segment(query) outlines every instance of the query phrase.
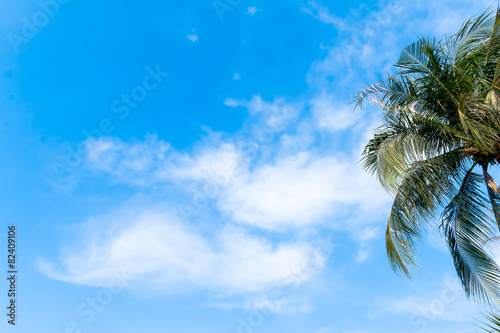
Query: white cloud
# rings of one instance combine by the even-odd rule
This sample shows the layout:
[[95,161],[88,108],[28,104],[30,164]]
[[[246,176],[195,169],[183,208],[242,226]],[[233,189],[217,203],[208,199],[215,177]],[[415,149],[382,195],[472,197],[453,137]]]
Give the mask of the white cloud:
[[309,1],[307,6],[302,7],[302,11],[314,17],[324,23],[332,25],[339,29],[343,29],[346,27],[344,20],[330,13],[328,8],[320,4],[315,1]]
[[355,232],[355,236],[358,240],[365,241],[369,241],[377,238],[381,235],[379,227],[366,227]]
[[111,175],[111,177],[117,181],[139,185],[149,185],[158,181],[163,178],[164,170],[172,169],[172,164],[171,160],[175,154],[168,143],[158,139],[156,135],[148,135],[143,142],[135,141],[127,144],[116,138],[108,137],[104,137],[98,140],[92,139],[88,139],[86,145],[89,149],[89,153],[86,159],[87,165],[91,169],[103,171]]
[[257,7],[251,6],[250,6],[245,14],[248,15],[252,15],[252,16],[256,14],[258,12],[263,11],[260,9],[255,8]]
[[243,154],[231,143],[218,142],[217,146],[209,146],[205,147],[199,152],[193,156],[185,155],[181,157],[177,158],[177,164],[173,167],[159,172],[160,177],[159,180],[165,179],[170,180],[217,182],[220,186],[225,186],[238,174],[242,173],[247,167]]
[[195,29],[191,29],[192,33],[187,35],[187,38],[194,43],[196,43],[199,37],[198,36],[195,31]]
[[89,153],[86,160],[86,164],[89,169],[108,173],[115,182],[133,184],[139,186],[163,185],[169,183],[179,183],[185,181],[214,181],[222,185],[227,185],[232,178],[247,167],[244,157],[231,143],[221,143],[216,147],[208,146],[192,156],[175,151],[169,144],[162,140],[158,140],[156,135],[148,135],[144,141],[133,140],[127,144],[116,137],[104,137],[96,141],[89,139],[86,144],[89,149]]
[[354,112],[352,105],[343,105],[335,101],[335,97],[332,95],[325,92],[321,92],[310,101],[311,107],[318,127],[329,130],[333,132],[345,130],[357,123],[360,118],[360,112]]
[[294,106],[287,104],[284,99],[280,98],[276,98],[273,102],[267,102],[262,99],[260,95],[253,95],[251,101],[241,100],[236,100],[231,98],[227,98],[224,103],[228,106],[232,107],[243,106],[247,108],[251,114],[256,114],[260,113],[265,114],[285,114],[296,115],[298,110],[293,110]]
[[[143,288],[171,292],[186,289],[194,289],[203,288],[217,292],[222,295],[229,295],[245,293],[261,293],[272,289],[309,282],[325,263],[324,252],[319,252],[309,244],[301,243],[284,243],[274,244],[264,238],[250,235],[242,229],[228,225],[220,230],[215,231],[212,239],[183,223],[176,215],[161,209],[149,207],[137,209],[133,208],[121,209],[109,215],[99,216],[87,224],[92,236],[84,246],[79,245],[65,251],[61,259],[61,268],[49,262],[39,261],[39,268],[51,278],[69,282],[94,286],[105,286],[109,278],[109,269],[114,268],[124,271],[131,286],[138,285]],[[298,277],[293,276],[294,268],[310,266],[312,261],[318,270],[303,271]]]
[[388,198],[374,181],[363,171],[355,166],[352,161],[344,160],[334,157],[322,157],[307,152],[285,157],[270,165],[264,165],[240,176],[231,183],[218,201],[218,208],[227,213],[236,221],[268,229],[281,229],[289,227],[299,227],[324,222],[327,217],[342,216],[350,205],[352,210],[362,205],[362,209],[369,210],[382,206],[387,202]]
[[254,95],[250,101],[244,100],[239,100],[228,98],[224,101],[224,104],[234,108],[242,106],[248,109],[249,113],[252,115],[257,115],[263,118],[268,127],[274,131],[279,131],[285,129],[290,122],[297,118],[300,114],[303,106],[299,103],[287,103],[284,98],[275,98],[273,102],[268,102],[263,100],[260,95]]

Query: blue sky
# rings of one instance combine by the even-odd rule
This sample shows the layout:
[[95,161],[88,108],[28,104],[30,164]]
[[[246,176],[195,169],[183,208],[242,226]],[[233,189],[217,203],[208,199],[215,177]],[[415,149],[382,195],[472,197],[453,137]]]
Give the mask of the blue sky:
[[350,95],[389,72],[401,49],[419,36],[443,36],[454,32],[464,20],[494,4],[489,1],[344,1],[249,1],[245,0],[197,1],[26,1],[0,0],[0,152],[0,208],[5,236],[9,223],[18,225],[19,277],[18,324],[15,329],[2,320],[2,330],[22,332],[149,332],[288,332],[295,333],[470,332],[480,309],[468,303],[458,285],[450,257],[438,233],[430,230],[419,253],[422,270],[411,283],[393,274],[386,260],[383,234],[391,199],[357,164],[364,143],[380,120],[375,108],[353,113]]

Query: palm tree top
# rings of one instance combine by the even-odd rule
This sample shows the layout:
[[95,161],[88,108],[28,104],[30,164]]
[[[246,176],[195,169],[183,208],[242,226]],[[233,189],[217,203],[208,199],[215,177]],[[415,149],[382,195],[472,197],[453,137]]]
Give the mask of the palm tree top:
[[413,269],[418,268],[415,252],[423,231],[439,219],[440,229],[448,245],[457,271],[467,295],[480,302],[500,304],[500,270],[487,251],[487,243],[496,233],[500,224],[500,190],[488,172],[489,168],[500,162],[500,16],[498,12],[488,11],[465,22],[457,33],[440,41],[430,38],[422,38],[404,49],[396,65],[396,71],[374,85],[365,88],[355,95],[356,108],[360,108],[367,100],[378,106],[383,113],[383,123],[376,131],[363,152],[362,163],[365,169],[376,175],[382,186],[395,197],[387,226],[386,239],[388,258],[394,270],[411,278]]

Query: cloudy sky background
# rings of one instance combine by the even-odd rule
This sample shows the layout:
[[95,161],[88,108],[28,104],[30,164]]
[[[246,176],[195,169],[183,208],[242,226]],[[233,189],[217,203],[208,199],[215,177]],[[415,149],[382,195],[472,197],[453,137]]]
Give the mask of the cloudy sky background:
[[419,253],[422,269],[411,283],[393,274],[387,262],[383,237],[391,199],[358,165],[363,145],[379,122],[380,114],[372,107],[355,113],[349,102],[353,93],[390,72],[402,48],[421,36],[442,37],[457,30],[464,20],[495,4],[489,1],[382,1],[378,2],[300,1],[124,1],[48,2],[0,0],[0,76],[1,225],[19,225],[19,332],[156,332],[298,332],[302,333],[469,332],[480,309],[467,302],[459,286],[447,249],[437,232],[430,230]]

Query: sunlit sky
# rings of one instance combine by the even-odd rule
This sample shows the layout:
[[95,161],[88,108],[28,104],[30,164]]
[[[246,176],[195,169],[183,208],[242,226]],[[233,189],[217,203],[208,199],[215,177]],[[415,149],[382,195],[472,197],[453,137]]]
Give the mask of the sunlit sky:
[[[232,333],[273,332],[302,333],[472,332],[479,310],[465,299],[445,245],[438,232],[430,229],[419,252],[421,269],[410,282],[392,273],[385,254],[384,232],[392,198],[358,164],[363,146],[380,120],[380,113],[371,106],[355,113],[349,100],[356,91],[391,72],[402,48],[421,36],[442,37],[457,30],[463,21],[495,4],[490,1],[270,1],[230,0],[176,1],[144,0],[102,1],[0,0],[0,190],[1,234],[6,235],[8,225],[18,225],[19,296],[16,328],[0,320],[0,329],[10,332]],[[0,289],[0,304],[7,304],[7,296]]]

